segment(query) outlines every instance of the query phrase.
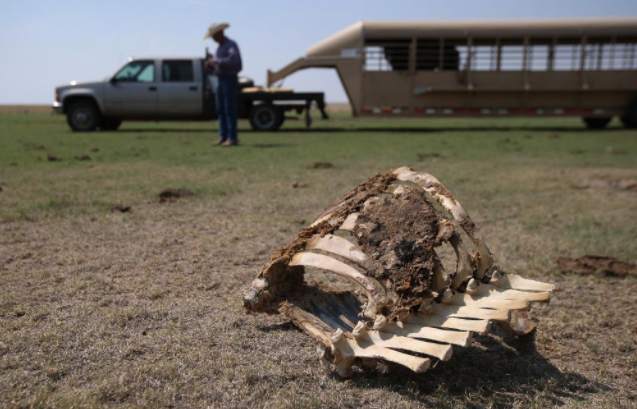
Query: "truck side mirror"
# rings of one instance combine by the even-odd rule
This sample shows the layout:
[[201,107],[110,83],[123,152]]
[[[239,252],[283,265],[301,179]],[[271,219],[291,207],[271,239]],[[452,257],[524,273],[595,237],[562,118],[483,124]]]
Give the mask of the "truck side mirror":
[[111,77],[109,81],[111,83],[109,84],[115,85],[118,81],[115,77]]

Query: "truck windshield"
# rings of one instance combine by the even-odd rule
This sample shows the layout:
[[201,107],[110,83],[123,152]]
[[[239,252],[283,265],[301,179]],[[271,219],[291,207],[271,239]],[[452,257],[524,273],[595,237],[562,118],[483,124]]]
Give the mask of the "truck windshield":
[[133,61],[124,66],[114,77],[117,81],[130,82],[154,82],[154,62],[149,60],[147,61]]

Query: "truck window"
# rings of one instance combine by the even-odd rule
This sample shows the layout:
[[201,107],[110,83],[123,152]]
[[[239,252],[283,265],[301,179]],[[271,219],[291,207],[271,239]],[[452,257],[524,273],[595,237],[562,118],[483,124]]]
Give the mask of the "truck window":
[[154,63],[150,60],[145,61],[133,61],[124,66],[114,77],[117,81],[128,82],[154,82]]
[[162,65],[162,82],[193,82],[194,80],[193,64],[191,60],[165,60]]

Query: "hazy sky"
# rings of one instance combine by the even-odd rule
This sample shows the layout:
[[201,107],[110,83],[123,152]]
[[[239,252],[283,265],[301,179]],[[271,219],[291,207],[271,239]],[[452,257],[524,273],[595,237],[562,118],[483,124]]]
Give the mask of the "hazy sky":
[[[264,83],[267,68],[277,69],[300,56],[314,43],[358,20],[408,19],[412,20],[431,19],[461,19],[637,16],[637,0],[494,0],[490,1],[470,0],[314,1],[292,0],[268,0],[252,1],[230,0],[107,0],[0,0],[0,104],[17,103],[51,103],[54,86],[74,80],[94,80],[110,76],[131,56],[200,56],[207,44],[214,51],[214,44],[201,40],[210,22],[228,21],[232,24],[227,34],[239,42],[244,61],[244,74],[253,78],[259,83]],[[346,99],[336,75],[332,71],[315,69],[300,72],[286,80],[285,86],[308,91],[326,91],[328,101],[342,101]]]

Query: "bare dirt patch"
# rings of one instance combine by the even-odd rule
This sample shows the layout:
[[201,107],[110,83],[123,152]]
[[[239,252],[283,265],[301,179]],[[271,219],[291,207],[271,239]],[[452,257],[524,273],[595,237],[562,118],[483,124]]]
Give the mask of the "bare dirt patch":
[[322,162],[318,161],[320,162],[314,162],[308,167],[311,169],[331,169],[335,167],[333,163],[329,162]]
[[618,260],[614,258],[605,256],[587,255],[576,258],[561,257],[557,259],[557,263],[561,271],[565,273],[571,273],[585,275],[590,275],[594,274],[603,276],[618,277],[622,278],[628,276],[633,276],[637,277],[637,265],[630,263]]
[[188,189],[184,188],[169,188],[164,190],[159,193],[159,199],[160,203],[172,202],[183,198],[194,196],[194,192]]
[[114,212],[127,213],[131,211],[132,207],[128,205],[118,204],[115,205],[111,207],[111,212]]
[[607,177],[601,177],[597,178],[593,178],[579,182],[572,186],[578,189],[610,189],[615,190],[637,192],[637,179],[627,178],[614,179]]

